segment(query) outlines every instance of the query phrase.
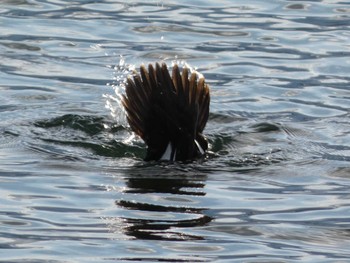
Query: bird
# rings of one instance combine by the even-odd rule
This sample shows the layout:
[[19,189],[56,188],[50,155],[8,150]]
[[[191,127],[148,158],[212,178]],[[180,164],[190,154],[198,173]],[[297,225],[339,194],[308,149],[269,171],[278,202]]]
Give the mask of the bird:
[[192,161],[204,157],[208,149],[208,142],[203,132],[209,117],[210,95],[209,87],[204,78],[201,74],[195,71],[191,71],[187,66],[183,67],[181,73],[179,66],[175,63],[172,67],[171,77],[166,62],[160,63],[156,62],[155,65],[149,64],[147,69],[145,65],[141,64],[139,72],[135,71],[127,77],[125,85],[125,92],[122,96],[122,104],[125,110],[127,120],[132,131],[144,141],[147,147],[145,161],[170,161],[181,162]]

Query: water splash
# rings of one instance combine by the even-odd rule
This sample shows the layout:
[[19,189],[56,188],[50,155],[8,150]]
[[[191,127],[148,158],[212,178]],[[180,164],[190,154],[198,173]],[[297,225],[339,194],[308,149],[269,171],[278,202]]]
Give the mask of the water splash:
[[[124,58],[121,54],[120,59],[118,64],[110,66],[111,69],[113,69],[113,79],[112,83],[108,83],[107,85],[112,87],[114,94],[104,94],[103,96],[106,100],[105,108],[109,110],[111,115],[116,122],[116,125],[127,126],[128,125],[124,108],[121,102],[122,100],[122,94],[125,94],[125,88],[127,77],[135,72],[135,65],[126,63]],[[185,67],[189,69],[190,73],[196,73],[200,79],[204,76],[195,70],[198,69],[191,66],[184,60],[179,59],[176,55],[169,65],[169,70],[170,72],[176,63],[180,68],[181,71]],[[166,60],[162,61],[166,63]]]
[[109,67],[113,70],[113,79],[112,83],[106,84],[111,86],[114,91],[114,94],[104,94],[103,96],[106,100],[105,108],[109,109],[111,115],[115,120],[117,125],[125,126],[129,125],[127,124],[126,115],[124,109],[121,102],[122,96],[125,92],[125,86],[128,76],[133,73],[135,69],[135,65],[126,63],[124,57],[120,56],[119,64],[115,65]]

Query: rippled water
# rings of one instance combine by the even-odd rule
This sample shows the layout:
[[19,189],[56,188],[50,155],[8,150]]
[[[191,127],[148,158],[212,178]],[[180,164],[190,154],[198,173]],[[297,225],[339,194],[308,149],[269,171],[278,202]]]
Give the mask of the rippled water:
[[[123,261],[168,262],[348,262],[350,258],[350,75],[350,4],[345,1],[224,1],[121,1],[5,0],[0,7],[0,262],[119,262]],[[170,65],[173,60],[185,61],[205,75],[210,86],[212,99],[210,119],[206,129],[212,152],[207,161],[188,164],[159,164],[142,162],[146,148],[139,140],[132,138],[117,108],[114,118],[106,105],[108,96],[114,96],[113,86],[120,75],[116,68],[121,58],[131,65],[166,60]]]

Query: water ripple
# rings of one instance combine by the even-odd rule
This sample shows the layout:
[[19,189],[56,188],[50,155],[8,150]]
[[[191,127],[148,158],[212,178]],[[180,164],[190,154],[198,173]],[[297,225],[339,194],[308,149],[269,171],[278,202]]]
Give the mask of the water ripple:
[[[315,262],[349,261],[349,172],[350,150],[349,35],[350,13],[349,4],[343,1],[205,1],[201,0],[189,1],[46,1],[4,0],[1,7],[0,66],[0,253],[4,262],[112,262],[118,261],[177,262],[292,262],[296,261]],[[169,64],[175,60],[191,64],[204,74],[211,89],[211,111],[205,133],[211,146],[207,158],[190,164],[144,163],[145,144],[131,135],[119,108],[112,113],[113,105],[106,105],[106,99],[115,96],[113,88],[127,73],[117,79],[116,64],[121,60],[137,68],[139,64],[164,60]]]

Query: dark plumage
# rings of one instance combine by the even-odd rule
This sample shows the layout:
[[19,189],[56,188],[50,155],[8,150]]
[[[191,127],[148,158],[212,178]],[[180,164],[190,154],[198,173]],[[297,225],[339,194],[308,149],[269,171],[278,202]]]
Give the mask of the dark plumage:
[[208,120],[210,99],[209,88],[205,81],[204,77],[200,77],[197,73],[190,73],[188,68],[184,67],[181,75],[178,65],[174,64],[171,77],[165,62],[160,65],[156,63],[155,68],[150,63],[147,70],[143,64],[140,68],[140,73],[135,72],[132,77],[128,77],[125,89],[127,95],[123,95],[122,103],[125,108],[127,115],[127,119],[132,130],[143,139],[147,146],[147,153],[145,161],[156,160],[187,161],[203,156],[208,147],[208,143],[202,133]]

